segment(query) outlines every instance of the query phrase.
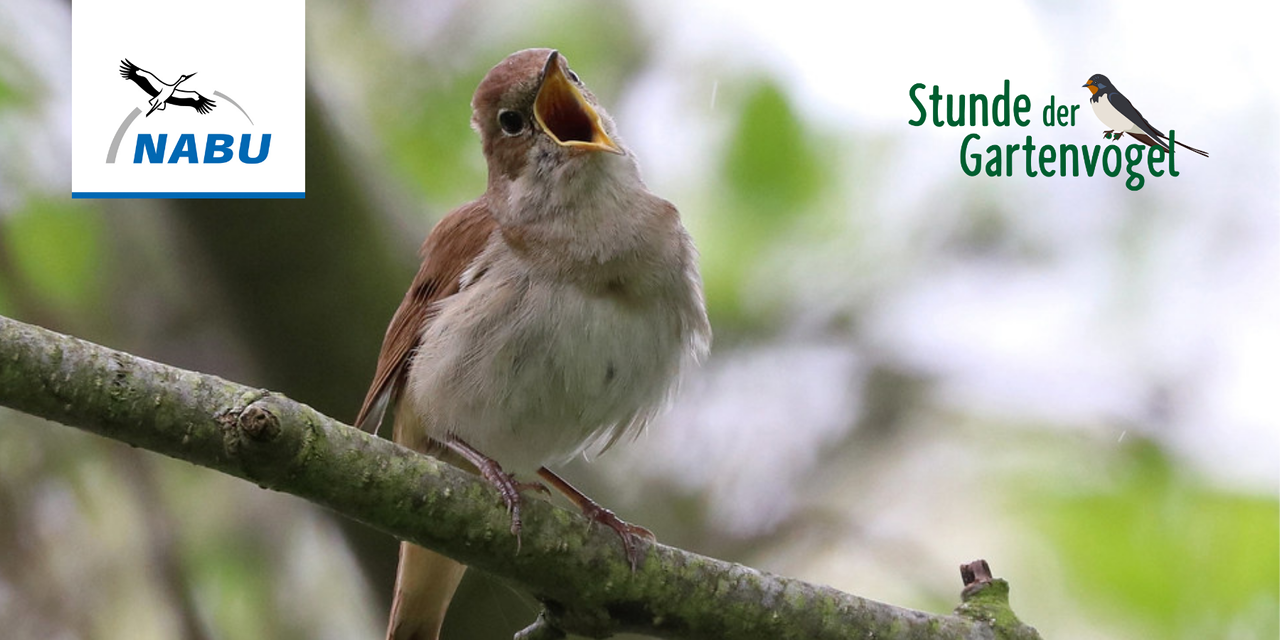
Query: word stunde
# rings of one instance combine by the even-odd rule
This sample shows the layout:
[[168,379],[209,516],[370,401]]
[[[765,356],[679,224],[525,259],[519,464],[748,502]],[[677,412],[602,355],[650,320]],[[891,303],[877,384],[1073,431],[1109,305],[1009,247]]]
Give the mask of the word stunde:
[[[1114,143],[1088,146],[1065,143],[1037,145],[1030,134],[1020,144],[990,144],[983,150],[979,133],[968,133],[960,144],[960,167],[967,176],[1012,177],[1017,167],[1028,177],[1079,177],[1083,166],[1085,176],[1092,177],[1099,171],[1109,177],[1118,177],[1122,170],[1128,174],[1124,185],[1131,191],[1139,191],[1144,185],[1147,177],[1139,171],[1145,164],[1147,174],[1154,178],[1180,175],[1175,166],[1174,130],[1170,130],[1167,145],[1171,151],[1136,143],[1123,148]],[[938,127],[1028,127],[1031,123],[1032,102],[1026,94],[1011,95],[1011,81],[1006,79],[1001,93],[991,97],[984,94],[942,94],[938,85],[932,86],[932,92],[922,98],[920,94],[927,86],[922,82],[910,86],[909,97],[919,114],[907,123],[916,127],[928,124]],[[1052,95],[1040,112],[1042,124],[1047,127],[1073,127],[1077,125],[1077,112],[1082,105],[1058,104]],[[1161,168],[1168,155],[1168,169]]]

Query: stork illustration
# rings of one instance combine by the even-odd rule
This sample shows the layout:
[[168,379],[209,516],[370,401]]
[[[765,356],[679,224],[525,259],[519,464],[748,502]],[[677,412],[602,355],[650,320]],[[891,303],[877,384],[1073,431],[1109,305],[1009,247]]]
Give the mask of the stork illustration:
[[178,85],[195,75],[195,73],[182,75],[172,84],[166,83],[150,72],[142,69],[125,58],[121,64],[120,71],[122,77],[135,83],[153,98],[149,101],[151,107],[146,116],[157,110],[164,110],[167,104],[192,107],[200,114],[208,114],[215,105],[215,101],[207,98],[196,92],[178,89]]

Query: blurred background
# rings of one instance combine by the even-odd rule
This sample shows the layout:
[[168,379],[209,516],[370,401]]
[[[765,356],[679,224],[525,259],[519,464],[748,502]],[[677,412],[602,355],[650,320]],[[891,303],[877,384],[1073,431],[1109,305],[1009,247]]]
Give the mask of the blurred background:
[[[416,269],[418,244],[439,217],[485,188],[479,142],[468,126],[470,94],[487,69],[517,48],[558,47],[612,113],[653,190],[678,205],[699,246],[716,342],[709,362],[687,380],[673,410],[634,443],[562,469],[571,480],[664,542],[900,605],[946,613],[958,602],[960,563],[984,557],[1011,583],[1014,609],[1048,638],[1274,639],[1280,636],[1280,425],[1273,396],[1280,377],[1280,87],[1278,43],[1252,3],[1216,2],[1213,12],[1158,3],[1002,1],[842,7],[810,0],[763,4],[712,0],[526,2],[397,0],[371,3],[308,2],[308,188],[306,201],[72,201],[70,197],[70,3],[60,0],[5,0],[0,5],[0,313],[164,362],[279,391],[343,420],[352,420],[373,370],[384,328]],[[10,638],[381,638],[394,570],[395,541],[293,497],[3,409],[0,413],[0,629]],[[910,85],[920,81],[945,93],[1028,94],[1034,122],[1029,128],[977,128],[987,143],[1102,144],[1102,126],[1085,105],[1075,127],[1042,127],[1038,115],[1046,102],[1086,105],[1084,80],[1107,73],[1154,124],[1212,155],[1180,155],[1181,178],[1151,179],[1135,194],[1119,178],[965,177],[956,160],[967,128],[911,127]],[[471,571],[451,609],[446,638],[503,638],[532,621],[537,603],[503,581]]]

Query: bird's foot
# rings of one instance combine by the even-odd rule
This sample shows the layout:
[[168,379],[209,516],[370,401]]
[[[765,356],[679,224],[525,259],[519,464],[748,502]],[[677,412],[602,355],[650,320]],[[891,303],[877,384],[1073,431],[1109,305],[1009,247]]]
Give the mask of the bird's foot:
[[1114,132],[1115,131],[1109,130],[1104,132],[1104,135],[1103,133],[1105,139],[1111,139]]
[[478,467],[483,478],[498,491],[505,505],[511,520],[510,531],[517,539],[517,548],[519,548],[522,528],[522,519],[521,515],[522,501],[519,484],[511,473],[504,472],[497,463],[489,459],[489,464],[483,464]]
[[633,572],[637,569],[646,542],[652,542],[656,539],[653,533],[645,528],[628,523],[619,518],[611,511],[601,506],[550,470],[544,467],[538,470],[538,475],[562,493],[579,508],[592,526],[597,523],[603,524],[614,530],[621,540],[625,554]]
[[622,543],[628,561],[633,572],[637,569],[642,549],[643,543],[656,541],[654,534],[646,528],[626,522],[615,515],[612,511],[589,500],[587,505],[581,507],[583,515],[587,517],[592,526],[598,523],[609,527],[618,535]]
[[503,470],[499,463],[476,450],[466,443],[453,437],[445,443],[447,447],[471,463],[485,480],[498,491],[510,516],[510,531],[516,538],[518,554],[521,547],[522,515],[522,507],[523,499],[520,492],[528,490],[550,493],[546,486],[539,482],[521,482],[516,480],[514,475]]
[[1114,140],[1118,140],[1124,135],[1123,132],[1117,132],[1119,133],[1115,133],[1112,139]]

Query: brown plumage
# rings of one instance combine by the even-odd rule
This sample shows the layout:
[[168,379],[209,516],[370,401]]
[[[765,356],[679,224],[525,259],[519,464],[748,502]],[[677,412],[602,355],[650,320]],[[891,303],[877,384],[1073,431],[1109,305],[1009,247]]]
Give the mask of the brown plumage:
[[498,226],[481,199],[460,207],[444,217],[427,237],[420,251],[423,261],[410,287],[388,326],[372,382],[355,422],[360,429],[376,431],[386,407],[403,384],[409,357],[419,341],[422,329],[429,320],[437,302],[459,291],[461,273],[479,254]]

